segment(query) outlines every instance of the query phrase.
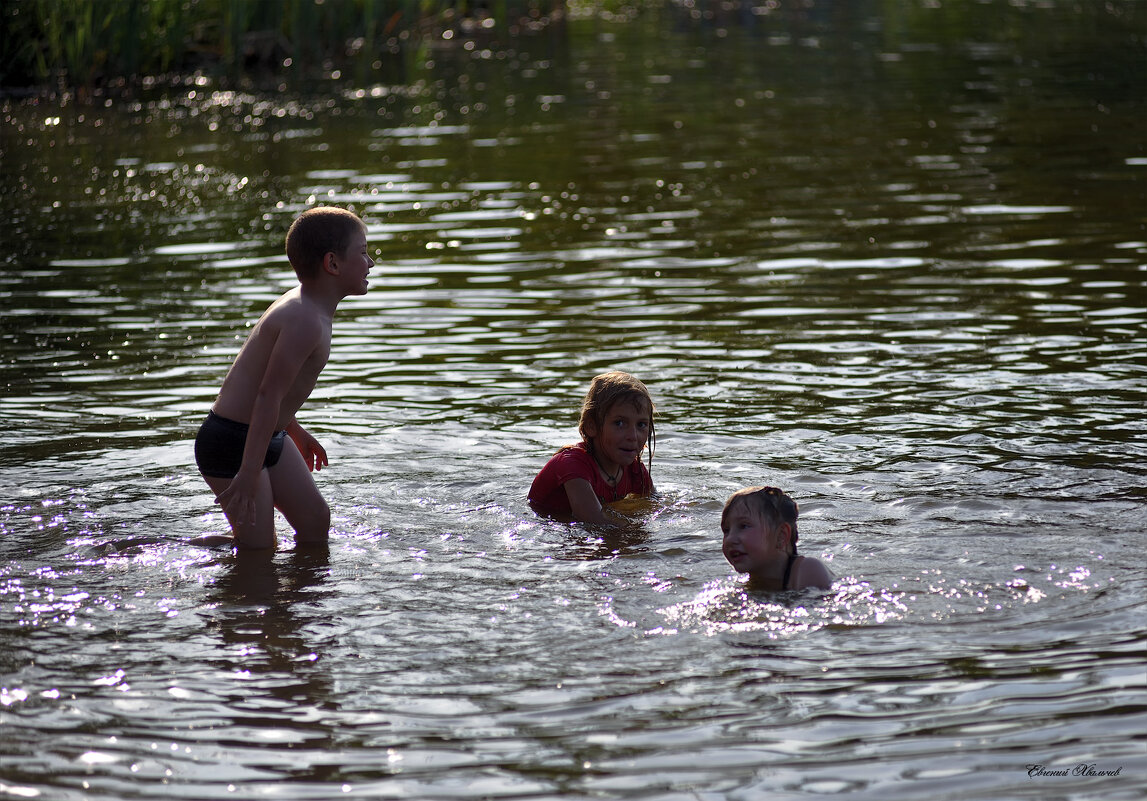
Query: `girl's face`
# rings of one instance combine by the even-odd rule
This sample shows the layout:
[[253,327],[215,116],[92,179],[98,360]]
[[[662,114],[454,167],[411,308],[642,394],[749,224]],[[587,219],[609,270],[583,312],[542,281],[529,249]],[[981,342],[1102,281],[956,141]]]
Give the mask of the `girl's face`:
[[594,453],[602,469],[611,474],[638,459],[649,437],[651,429],[651,417],[647,406],[629,401],[619,401],[611,405],[604,417],[603,424],[600,430],[594,421],[586,425],[586,431],[594,441]]
[[774,527],[767,524],[760,515],[750,509],[748,503],[740,502],[731,508],[722,524],[723,539],[722,551],[729,563],[740,573],[759,574],[769,568],[784,564],[788,558],[786,522]]

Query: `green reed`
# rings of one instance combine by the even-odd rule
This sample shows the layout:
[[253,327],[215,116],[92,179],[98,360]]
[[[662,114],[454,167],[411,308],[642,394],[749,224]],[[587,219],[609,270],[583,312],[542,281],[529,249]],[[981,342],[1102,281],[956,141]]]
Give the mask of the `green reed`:
[[[247,70],[280,68],[286,59],[300,67],[342,62],[357,53],[384,52],[386,45],[442,22],[466,16],[473,11],[470,0],[17,0],[0,4],[0,86],[56,85],[80,87],[136,80],[142,77],[205,70],[234,75]],[[508,14],[545,13],[563,4],[559,0],[497,0],[493,12],[503,18]]]

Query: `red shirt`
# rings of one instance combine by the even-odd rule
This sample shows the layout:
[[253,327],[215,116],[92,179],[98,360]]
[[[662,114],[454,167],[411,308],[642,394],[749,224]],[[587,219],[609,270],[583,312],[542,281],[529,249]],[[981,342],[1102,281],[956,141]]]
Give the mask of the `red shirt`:
[[611,486],[602,475],[584,442],[564,447],[552,456],[535,478],[528,495],[531,505],[539,515],[568,515],[572,512],[564,486],[571,479],[582,478],[588,481],[600,501],[604,504],[619,500],[629,494],[635,494],[646,497],[652,494],[654,489],[649,471],[640,459],[636,459],[625,468],[616,486]]

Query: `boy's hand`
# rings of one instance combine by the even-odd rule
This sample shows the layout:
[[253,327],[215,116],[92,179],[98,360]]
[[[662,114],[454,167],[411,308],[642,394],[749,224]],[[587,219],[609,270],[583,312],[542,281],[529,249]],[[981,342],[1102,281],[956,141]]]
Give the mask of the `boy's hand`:
[[241,471],[232,480],[228,487],[216,497],[216,501],[221,507],[233,525],[254,525],[256,521],[256,515],[255,492],[258,473],[253,477],[246,477]]
[[302,455],[310,471],[318,471],[328,464],[328,458],[325,450],[313,436],[296,423],[287,429],[289,435]]

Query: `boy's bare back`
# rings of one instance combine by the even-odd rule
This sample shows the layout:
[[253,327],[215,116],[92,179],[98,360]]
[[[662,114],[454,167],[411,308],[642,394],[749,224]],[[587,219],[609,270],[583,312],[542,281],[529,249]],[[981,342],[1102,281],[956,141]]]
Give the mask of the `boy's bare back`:
[[252,330],[227,374],[214,405],[215,411],[222,416],[248,424],[261,392],[280,398],[274,429],[286,429],[313,390],[329,356],[333,318],[296,288],[283,295],[270,306]]

